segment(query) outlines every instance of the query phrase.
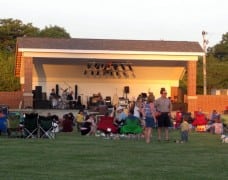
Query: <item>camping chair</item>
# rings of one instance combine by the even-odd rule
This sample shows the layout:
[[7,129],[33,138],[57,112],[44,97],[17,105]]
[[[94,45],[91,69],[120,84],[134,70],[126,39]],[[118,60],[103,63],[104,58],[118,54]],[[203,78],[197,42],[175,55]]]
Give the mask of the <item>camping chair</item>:
[[125,123],[121,128],[120,132],[123,134],[138,135],[142,133],[142,129],[140,125],[139,119],[133,116],[130,117],[128,116],[125,121]]
[[109,130],[110,128],[110,132],[114,133],[117,133],[118,131],[118,127],[113,124],[113,117],[105,116],[101,116],[99,121],[97,125],[97,130],[99,130],[105,133],[110,133],[106,130]]
[[57,127],[54,127],[54,123],[52,119],[52,117],[40,116],[39,116],[38,120],[39,124],[40,136],[40,138],[44,138],[55,139],[55,128]]
[[7,132],[7,118],[5,117],[0,117],[0,136],[2,132],[5,133]]
[[33,138],[37,137],[38,131],[38,114],[36,113],[32,113],[30,114],[25,114],[24,117],[23,127],[24,133],[25,138]]
[[197,111],[194,112],[195,116],[194,120],[192,124],[192,125],[196,127],[196,131],[199,132],[204,132],[206,131],[206,127],[207,121],[205,114],[201,113],[200,113]]
[[1,116],[0,119],[0,136],[2,132],[5,133],[7,132],[7,119],[8,111],[9,107],[6,105],[0,105]]
[[21,137],[22,133],[21,128],[21,123],[20,125],[21,119],[21,114],[18,112],[10,112],[7,119],[7,129],[8,137],[11,137],[13,135],[13,131],[16,137]]

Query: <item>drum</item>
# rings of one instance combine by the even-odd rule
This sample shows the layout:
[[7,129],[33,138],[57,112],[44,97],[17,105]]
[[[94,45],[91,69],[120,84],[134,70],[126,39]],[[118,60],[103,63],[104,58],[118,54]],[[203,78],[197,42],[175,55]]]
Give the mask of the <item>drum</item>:
[[52,98],[51,104],[52,102],[52,108],[57,108],[58,104],[58,99],[56,98]]
[[63,92],[62,95],[61,99],[62,97],[62,101],[65,101],[63,102],[67,101],[67,94],[68,96],[67,92]]

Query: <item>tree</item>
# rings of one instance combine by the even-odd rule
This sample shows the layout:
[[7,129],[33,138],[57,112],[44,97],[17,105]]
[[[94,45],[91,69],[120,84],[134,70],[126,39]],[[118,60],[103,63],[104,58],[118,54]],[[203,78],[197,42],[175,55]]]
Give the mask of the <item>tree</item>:
[[[206,64],[207,74],[206,79],[207,77],[207,91],[209,95],[212,88],[221,89],[228,89],[228,79],[227,75],[228,63],[228,33],[225,34],[223,34],[222,39],[219,44],[217,44],[213,47],[209,47],[207,51],[206,60]],[[203,92],[203,61],[202,57],[200,57],[197,63],[197,91],[196,89],[197,94],[202,94]],[[182,87],[185,91],[187,88],[187,72],[184,77],[180,82],[180,87]]]
[[65,30],[66,29],[56,26],[45,27],[44,31],[39,29],[39,28],[33,26],[32,23],[25,24],[20,20],[14,20],[10,18],[8,19],[0,19],[0,66],[2,67],[0,73],[0,91],[15,91],[20,89],[20,86],[19,79],[15,77],[14,76],[15,55],[16,41],[17,37],[25,37],[23,36],[32,37],[43,37],[64,38],[70,38],[69,32],[68,34]]
[[7,51],[14,51],[15,49],[16,39],[17,37],[30,36],[38,36],[39,32],[39,29],[33,26],[32,23],[24,24],[23,24],[21,20],[14,20],[10,18],[8,19],[0,19],[0,50]]
[[33,26],[32,23],[25,24],[20,20],[15,20],[10,18],[8,19],[0,19],[0,50],[9,51],[10,51],[14,52],[15,48],[16,42],[17,37],[25,37],[23,36],[30,37],[43,37],[62,38],[70,38],[70,34],[66,32],[66,30],[65,29],[58,26],[53,26],[45,27],[45,29],[41,30],[38,28]]
[[0,52],[0,64],[1,68],[0,75],[0,91],[15,91],[20,89],[20,87],[19,78],[17,78],[12,74],[14,74],[15,56],[14,54],[5,52]]
[[215,45],[212,49],[212,53],[213,52],[215,57],[220,59],[221,60],[228,61],[228,31],[227,33],[222,35],[222,39],[219,44]]
[[41,30],[39,34],[40,37],[45,37],[60,38],[70,38],[70,34],[66,32],[66,30],[65,29],[58,26],[51,26],[47,27],[46,25],[45,29]]

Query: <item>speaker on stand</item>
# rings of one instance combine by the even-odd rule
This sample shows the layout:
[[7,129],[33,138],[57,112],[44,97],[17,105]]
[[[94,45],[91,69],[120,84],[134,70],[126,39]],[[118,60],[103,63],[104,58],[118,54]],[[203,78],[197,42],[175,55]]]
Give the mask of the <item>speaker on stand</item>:
[[42,86],[35,86],[35,100],[42,100]]
[[77,99],[77,105],[81,106],[82,104],[81,100],[81,96],[79,96],[77,97],[78,101]]
[[75,93],[74,97],[75,95],[75,100],[77,100],[78,94],[78,87],[79,86],[75,85]]
[[130,90],[129,86],[125,86],[124,89],[124,94],[126,95],[126,99],[128,99],[127,96],[128,93],[129,95]]
[[56,84],[56,94],[59,98],[59,86],[60,85]]

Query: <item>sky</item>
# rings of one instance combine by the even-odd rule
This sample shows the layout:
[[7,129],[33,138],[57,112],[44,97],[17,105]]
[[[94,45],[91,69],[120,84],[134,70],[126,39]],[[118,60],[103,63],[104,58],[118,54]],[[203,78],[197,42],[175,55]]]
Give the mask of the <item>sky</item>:
[[220,42],[222,38],[222,34],[228,33],[228,14],[227,10],[228,4],[228,0],[63,0],[0,0],[0,19],[12,18],[21,20],[24,24],[31,23],[36,27],[42,29],[46,26],[58,26],[62,27],[70,34],[72,38],[85,38],[108,39],[123,39],[146,40],[160,40],[183,41],[196,41],[203,45],[202,30],[207,32],[206,38],[209,42],[208,46],[212,46]]

